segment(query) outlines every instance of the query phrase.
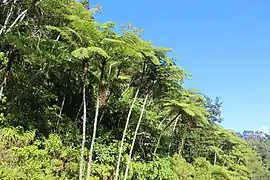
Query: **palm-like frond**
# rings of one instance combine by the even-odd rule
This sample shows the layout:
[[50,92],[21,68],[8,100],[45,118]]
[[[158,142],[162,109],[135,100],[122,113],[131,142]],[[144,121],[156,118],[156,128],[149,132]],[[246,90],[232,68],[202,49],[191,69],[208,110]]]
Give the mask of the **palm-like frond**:
[[75,57],[81,59],[89,58],[93,56],[94,55],[98,55],[104,58],[108,58],[109,57],[107,53],[102,49],[98,47],[89,47],[85,48],[79,48],[73,51],[72,54]]

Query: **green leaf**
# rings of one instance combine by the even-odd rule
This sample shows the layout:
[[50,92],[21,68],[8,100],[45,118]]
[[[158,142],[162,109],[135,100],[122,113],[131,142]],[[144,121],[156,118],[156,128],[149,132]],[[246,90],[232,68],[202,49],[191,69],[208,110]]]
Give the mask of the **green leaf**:
[[87,48],[80,48],[75,50],[72,52],[72,54],[73,56],[80,59],[84,59],[89,57],[88,51]]
[[105,58],[108,58],[109,57],[107,53],[102,49],[98,47],[90,47],[86,48],[80,48],[73,51],[72,54],[73,56],[80,59],[89,58],[93,56],[94,55],[99,55]]
[[87,48],[89,56],[97,54],[105,58],[108,58],[109,56],[102,48],[96,47],[89,47]]
[[191,116],[195,116],[195,113],[191,110],[188,108],[183,108],[184,111]]

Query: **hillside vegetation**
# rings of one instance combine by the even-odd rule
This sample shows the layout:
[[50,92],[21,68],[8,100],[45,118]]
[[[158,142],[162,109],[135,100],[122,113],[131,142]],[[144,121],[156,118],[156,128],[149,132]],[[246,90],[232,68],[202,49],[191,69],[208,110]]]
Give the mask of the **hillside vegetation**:
[[170,48],[157,47],[151,42],[142,39],[142,31],[130,25],[119,28],[114,22],[98,23],[92,16],[100,11],[99,7],[87,11],[83,4],[70,0],[8,0],[0,2],[0,179],[98,179],[102,180],[121,179],[155,180],[159,179],[170,180],[266,180],[270,180],[269,163],[269,137],[250,133],[241,135],[223,128],[219,124],[222,120],[220,111],[222,103],[217,99],[211,99],[196,89],[186,89],[183,85],[185,80],[190,79],[190,74],[177,64],[177,59],[169,57]]

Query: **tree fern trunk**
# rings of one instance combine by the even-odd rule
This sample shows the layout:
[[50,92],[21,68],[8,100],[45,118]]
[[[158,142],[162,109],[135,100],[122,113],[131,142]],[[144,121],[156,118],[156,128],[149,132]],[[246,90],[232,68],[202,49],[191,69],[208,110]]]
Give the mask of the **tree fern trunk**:
[[9,22],[9,20],[11,16],[13,13],[14,4],[15,4],[17,0],[14,0],[12,5],[11,6],[10,10],[9,11],[5,20],[4,24],[0,30],[0,37],[1,35],[5,30],[6,29]]
[[86,87],[85,88],[85,84],[84,82],[83,89],[83,127],[82,142],[81,150],[80,161],[79,179],[80,180],[82,180],[83,176],[84,162],[84,149],[85,143],[86,127],[86,95],[85,91]]
[[216,165],[217,158],[217,154],[218,153],[214,152],[214,160],[213,165]]
[[139,94],[139,88],[136,92],[135,97],[134,95],[133,101],[130,108],[127,118],[125,126],[123,133],[120,147],[119,152],[116,171],[115,178],[115,180],[117,180],[119,175],[119,171],[121,158],[122,151],[125,138],[126,133],[128,126],[130,118],[135,102],[137,98],[138,92]]
[[185,140],[185,136],[183,136],[183,138],[181,140],[181,144],[179,145],[178,154],[181,155],[182,155],[182,151],[184,147]]
[[97,127],[99,111],[100,97],[100,93],[102,85],[102,80],[104,75],[105,65],[105,59],[102,63],[101,72],[100,78],[98,86],[98,90],[96,104],[95,116],[94,121],[93,130],[92,139],[89,152],[89,156],[87,170],[87,175],[86,179],[89,180],[91,175],[92,159],[94,147],[94,143],[95,143]]
[[179,115],[180,117],[180,111],[166,126],[163,130],[160,135],[156,146],[153,153],[154,157],[156,154],[156,152],[160,144],[160,141],[164,131],[171,125],[171,123],[177,119],[178,119]]
[[80,163],[79,176],[79,180],[82,180],[83,178],[84,162],[84,151],[86,135],[86,119],[87,121],[86,112],[87,111],[86,104],[86,75],[88,71],[88,63],[86,59],[84,59],[82,63],[83,65],[84,78],[83,81],[83,127],[82,138],[82,142],[80,158]]
[[59,125],[62,114],[63,108],[64,108],[65,100],[65,96],[64,96],[61,106],[59,114],[59,118],[58,118],[56,127],[56,131],[59,132]]
[[16,58],[18,59],[19,57],[18,53],[12,46],[9,51],[10,51],[8,55],[8,61],[6,69],[5,67],[4,77],[2,82],[0,86],[1,86],[0,91],[0,100],[2,100],[3,94],[4,86],[6,86],[10,71],[11,71],[13,64]]
[[16,24],[20,19],[21,22],[24,18],[28,10],[27,8],[26,10],[25,10],[18,15],[17,17],[7,30],[6,33],[10,32],[11,30]]
[[153,153],[154,157],[155,156],[160,143],[161,138],[163,134],[164,133],[161,133],[158,139],[158,141]]
[[3,81],[1,85],[0,92],[0,102],[2,99],[3,95],[3,91],[5,84],[6,86],[7,76],[5,76]]
[[161,122],[159,123],[158,128],[159,130],[160,128],[163,123],[168,117],[164,117],[166,118],[163,118]]
[[94,125],[93,130],[92,139],[89,152],[89,157],[87,169],[87,178],[85,179],[89,180],[91,174],[92,158],[94,146],[96,135],[97,125],[99,110],[99,92],[97,98],[96,103],[96,107],[95,114]]
[[238,166],[240,164],[240,160],[242,159],[238,158],[237,162]]
[[145,108],[146,103],[149,95],[147,94],[144,101],[141,112],[137,125],[135,131],[131,147],[128,160],[125,172],[124,180],[126,180],[128,175],[129,166],[130,164],[133,151],[133,150],[135,143],[137,135],[141,122],[142,118]]
[[[178,122],[180,116],[178,116],[175,121],[172,131],[172,136],[173,136],[176,126]],[[168,149],[168,157],[170,153],[170,149],[172,144],[172,140],[171,139]]]

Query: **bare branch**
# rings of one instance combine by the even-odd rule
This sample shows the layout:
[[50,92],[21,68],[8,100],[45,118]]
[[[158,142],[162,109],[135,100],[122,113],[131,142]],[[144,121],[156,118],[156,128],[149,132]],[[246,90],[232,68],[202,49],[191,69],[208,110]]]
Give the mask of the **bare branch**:
[[6,32],[7,33],[14,27],[18,20],[22,21],[24,18],[28,10],[27,8],[26,10],[25,10],[19,14],[15,20]]
[[15,4],[17,0],[14,0],[13,4],[12,4],[10,9],[8,13],[5,21],[3,26],[0,31],[0,36],[2,34],[7,27],[8,22],[10,18],[13,13],[14,4]]

